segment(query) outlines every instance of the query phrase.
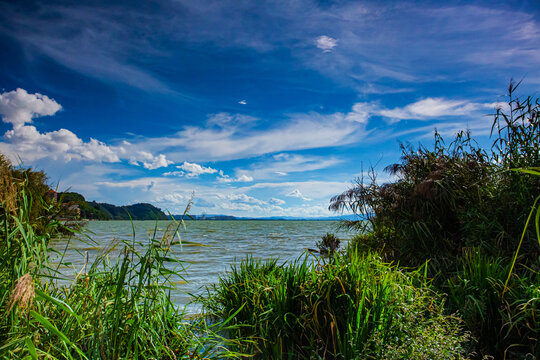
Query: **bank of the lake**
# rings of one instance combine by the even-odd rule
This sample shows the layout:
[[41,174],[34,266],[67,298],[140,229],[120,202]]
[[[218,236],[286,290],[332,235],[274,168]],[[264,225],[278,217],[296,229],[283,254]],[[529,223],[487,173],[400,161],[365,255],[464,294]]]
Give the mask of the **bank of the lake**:
[[[282,220],[217,220],[195,221],[187,220],[185,228],[181,226],[179,233],[182,243],[172,248],[173,253],[185,265],[184,279],[177,279],[176,284],[177,290],[172,292],[172,297],[180,308],[190,302],[191,298],[190,294],[200,294],[203,287],[217,282],[220,275],[224,274],[235,263],[249,255],[262,259],[278,258],[281,262],[296,259],[310,248],[316,248],[316,244],[327,231],[334,233],[346,242],[352,233],[338,229],[339,221]],[[79,273],[86,263],[85,253],[88,253],[89,263],[92,263],[98,252],[122,240],[131,242],[135,234],[135,242],[144,244],[155,235],[159,239],[163,237],[167,227],[173,225],[173,221],[133,221],[113,220],[111,221],[89,221],[80,234],[71,237],[60,237],[52,240],[51,246],[64,256],[64,262],[71,263],[61,271],[69,276]],[[195,303],[186,308],[189,313],[197,312],[198,308]]]

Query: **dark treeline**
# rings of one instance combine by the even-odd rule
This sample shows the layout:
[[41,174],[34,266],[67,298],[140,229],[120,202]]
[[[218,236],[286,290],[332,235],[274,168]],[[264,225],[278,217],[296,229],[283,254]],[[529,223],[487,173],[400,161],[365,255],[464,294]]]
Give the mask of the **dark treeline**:
[[148,203],[139,203],[131,205],[118,206],[106,203],[99,203],[95,201],[88,202],[81,194],[74,192],[63,192],[58,194],[58,202],[65,204],[76,204],[80,212],[80,218],[86,219],[107,220],[130,220],[130,216],[132,220],[168,220],[169,218],[162,210]]

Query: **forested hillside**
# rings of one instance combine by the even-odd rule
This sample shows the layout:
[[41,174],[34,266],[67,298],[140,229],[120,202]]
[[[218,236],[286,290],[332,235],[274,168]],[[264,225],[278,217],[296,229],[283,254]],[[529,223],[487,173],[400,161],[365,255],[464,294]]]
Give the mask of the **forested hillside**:
[[131,205],[122,206],[118,206],[106,203],[99,203],[95,201],[87,202],[83,195],[74,192],[65,192],[61,193],[58,193],[58,201],[67,204],[78,204],[80,211],[80,217],[86,219],[109,220],[129,220],[130,218],[134,220],[167,220],[168,218],[166,214],[158,208],[150,204],[144,203],[139,203]]

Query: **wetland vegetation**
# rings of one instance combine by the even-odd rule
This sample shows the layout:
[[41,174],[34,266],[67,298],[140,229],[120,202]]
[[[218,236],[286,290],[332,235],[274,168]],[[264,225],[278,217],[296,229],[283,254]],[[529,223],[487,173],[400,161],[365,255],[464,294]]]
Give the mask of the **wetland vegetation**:
[[0,162],[0,237],[0,357],[7,359],[125,359],[148,358],[171,359],[243,358],[272,359],[503,359],[539,358],[540,306],[540,103],[535,97],[515,98],[516,85],[510,84],[508,106],[495,113],[492,130],[493,146],[489,149],[480,148],[466,131],[448,143],[436,132],[433,148],[402,146],[402,161],[387,168],[396,178],[391,184],[380,184],[374,175],[358,179],[355,186],[331,199],[331,210],[356,212],[363,220],[342,223],[359,234],[344,244],[328,233],[318,245],[321,251],[314,262],[307,255],[284,264],[277,259],[262,260],[249,257],[236,264],[198,299],[204,306],[201,316],[187,318],[170,297],[173,285],[184,273],[171,248],[179,245],[183,219],[173,222],[160,237],[151,236],[145,244],[136,244],[135,238],[114,244],[81,270],[70,286],[58,285],[58,265],[50,263],[49,239],[63,225],[55,220],[56,205],[43,196],[47,191],[45,174],[14,168],[4,156]]

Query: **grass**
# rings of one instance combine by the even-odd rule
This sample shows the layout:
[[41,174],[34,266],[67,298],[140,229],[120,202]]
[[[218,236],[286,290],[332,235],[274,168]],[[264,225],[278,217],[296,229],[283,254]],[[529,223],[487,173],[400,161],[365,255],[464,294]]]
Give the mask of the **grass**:
[[480,359],[484,357],[509,358],[540,357],[538,313],[540,258],[540,151],[540,98],[515,97],[518,84],[510,83],[507,106],[497,110],[492,125],[492,149],[480,148],[467,131],[458,133],[455,139],[448,145],[436,131],[433,148],[402,146],[401,162],[386,167],[395,176],[397,181],[381,185],[373,172],[370,179],[360,178],[353,187],[332,199],[330,209],[338,211],[351,210],[359,215],[359,221],[344,224],[363,231],[351,241],[359,252],[379,251],[386,261],[394,261],[406,266],[419,266],[429,260],[427,270],[437,291],[448,295],[447,312],[460,314],[476,342],[472,357]]
[[362,230],[344,250],[338,251],[339,240],[328,233],[318,245],[323,256],[315,261],[310,254],[288,263],[279,263],[277,259],[260,260],[249,257],[233,267],[200,300],[204,305],[205,315],[188,321],[169,296],[175,280],[182,276],[183,269],[170,250],[180,242],[178,233],[184,221],[173,223],[162,239],[151,235],[145,244],[122,240],[99,255],[95,262],[84,267],[70,286],[59,286],[56,280],[61,276],[49,262],[48,238],[62,226],[53,220],[54,206],[39,197],[45,176],[43,172],[15,171],[3,156],[0,162],[0,358],[50,359],[206,359],[210,358],[305,359],[381,359],[540,358],[540,262],[540,176],[540,99],[514,97],[516,84],[510,84],[508,112],[496,111],[492,131],[495,137],[491,153],[478,147],[468,132],[461,132],[448,147],[436,132],[434,149],[404,147],[401,162],[387,167],[398,179],[390,184],[378,184],[374,174],[369,184],[359,178],[357,185],[332,199],[330,209],[356,211],[362,220],[345,224]]
[[178,232],[183,222],[172,223],[165,236],[159,240],[152,236],[146,244],[137,244],[133,241],[122,241],[102,252],[93,263],[85,266],[70,286],[59,286],[56,281],[60,275],[49,263],[48,234],[54,233],[54,227],[60,224],[49,222],[50,229],[39,235],[34,232],[28,215],[30,203],[26,190],[26,183],[16,183],[8,179],[3,185],[16,190],[17,198],[10,203],[13,208],[8,208],[2,203],[0,225],[0,258],[1,262],[0,303],[0,358],[7,359],[175,359],[221,359],[237,356],[224,347],[229,342],[214,333],[225,329],[225,324],[209,326],[203,318],[186,320],[184,314],[171,299],[170,292],[174,289],[173,281],[182,275],[183,267],[172,255],[170,249],[179,243]]
[[320,264],[314,263],[306,256],[290,263],[278,264],[277,260],[257,260],[249,257],[231,269],[230,274],[223,276],[218,284],[209,289],[207,297],[201,298],[209,315],[219,318],[228,318],[232,313],[236,314],[232,320],[237,327],[227,335],[231,338],[244,340],[238,351],[254,354],[255,358],[268,359],[367,359],[425,359],[429,358],[446,359],[459,359],[464,350],[462,346],[467,341],[467,335],[460,329],[460,319],[443,314],[444,300],[431,290],[424,268],[406,271],[384,262],[375,253],[360,255],[352,250],[347,255],[336,254],[331,261]]

